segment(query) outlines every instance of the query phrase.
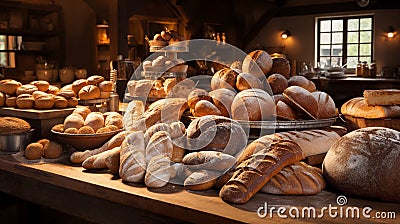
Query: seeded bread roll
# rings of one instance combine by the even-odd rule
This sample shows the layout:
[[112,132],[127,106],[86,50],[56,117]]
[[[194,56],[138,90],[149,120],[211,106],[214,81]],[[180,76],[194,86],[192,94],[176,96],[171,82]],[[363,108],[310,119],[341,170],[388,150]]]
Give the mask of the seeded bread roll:
[[100,97],[100,89],[96,86],[92,85],[89,85],[85,86],[81,89],[80,90],[78,96],[79,94],[79,99],[83,100],[87,100],[96,99]]
[[36,91],[38,91],[38,89],[35,85],[28,84],[24,85],[23,85],[17,88],[16,93],[17,95],[24,94],[31,94]]
[[265,79],[265,74],[266,74],[271,70],[273,63],[272,59],[269,54],[265,51],[261,50],[257,50],[250,52],[244,59],[242,65],[242,71],[246,73],[249,73],[258,78],[261,80]]
[[78,95],[79,92],[83,87],[88,85],[88,81],[85,79],[78,79],[73,82],[71,86],[71,90],[77,95],[74,96]]
[[229,68],[225,68],[216,72],[213,76],[211,80],[211,89],[214,90],[221,88],[226,88],[231,90],[235,90],[238,73],[235,71]]
[[104,77],[99,75],[93,75],[87,78],[88,84],[89,85],[96,85],[104,81]]
[[23,85],[19,82],[11,79],[7,79],[5,80],[1,80],[0,85],[0,92],[2,92],[9,95],[14,95],[19,87]]
[[267,120],[272,119],[272,117],[275,112],[275,104],[271,96],[266,92],[260,89],[249,89],[240,92],[236,95],[232,103],[231,109],[232,113],[232,118],[236,120],[255,121]]
[[41,80],[36,80],[38,81],[33,81],[29,84],[35,85],[38,89],[40,91],[41,91],[45,92],[49,90],[50,86],[50,85],[47,81]]
[[239,91],[243,91],[243,90],[255,88],[259,89],[263,89],[264,86],[263,85],[261,81],[256,77],[248,73],[241,73],[237,76],[236,87]]

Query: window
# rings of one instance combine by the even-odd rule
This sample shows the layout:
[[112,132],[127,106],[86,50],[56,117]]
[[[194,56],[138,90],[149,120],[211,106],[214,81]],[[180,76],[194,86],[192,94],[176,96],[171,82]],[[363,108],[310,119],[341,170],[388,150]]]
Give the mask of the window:
[[320,18],[316,21],[318,22],[317,31],[317,61],[321,63],[321,65],[342,65],[347,64],[347,68],[355,68],[359,60],[360,61],[366,61],[369,63],[373,61],[373,16],[359,16],[355,17],[350,17]]

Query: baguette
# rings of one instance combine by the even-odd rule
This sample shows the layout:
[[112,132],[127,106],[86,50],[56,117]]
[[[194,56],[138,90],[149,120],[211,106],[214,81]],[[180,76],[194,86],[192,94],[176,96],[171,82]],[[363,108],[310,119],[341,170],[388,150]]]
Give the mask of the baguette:
[[[249,200],[274,176],[282,169],[286,166],[300,161],[303,158],[301,149],[295,142],[286,140],[273,141],[269,146],[264,146],[263,150],[251,156],[239,164],[236,168],[232,178],[221,188],[219,195],[224,201],[237,204],[244,204]],[[262,145],[262,142],[258,143]]]
[[269,181],[267,183],[261,190],[261,192],[266,193],[282,195],[312,195],[317,194],[325,188],[326,184],[324,178],[323,178],[321,169],[314,167],[302,162],[300,162],[285,167]]
[[115,135],[108,141],[99,148],[92,150],[81,151],[77,151],[71,154],[70,159],[71,163],[81,163],[85,160],[91,156],[95,155],[108,150],[112,149],[121,145],[125,138],[130,132],[128,131],[122,131]]
[[119,159],[119,156],[121,148],[119,147],[115,147],[115,148],[105,151],[95,155],[89,157],[82,163],[82,167],[86,169],[104,169],[108,168],[115,169],[115,165],[114,167],[112,162],[107,165],[106,159],[109,158],[115,158],[117,154]]
[[228,154],[223,153],[215,151],[201,151],[199,152],[193,152],[186,155],[183,157],[182,161],[189,169],[194,170],[208,170],[221,171],[225,171],[229,169],[234,165],[236,164],[236,158]]
[[123,181],[132,182],[143,182],[147,165],[145,159],[145,155],[144,134],[140,131],[130,133],[125,139],[121,145],[119,175]]

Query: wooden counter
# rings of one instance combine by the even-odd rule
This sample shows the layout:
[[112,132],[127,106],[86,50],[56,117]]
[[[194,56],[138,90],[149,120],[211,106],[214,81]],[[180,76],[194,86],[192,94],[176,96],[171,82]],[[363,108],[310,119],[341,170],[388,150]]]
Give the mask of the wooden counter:
[[[259,193],[244,205],[235,205],[226,203],[218,197],[218,192],[214,190],[199,192],[190,192],[185,190],[180,186],[169,184],[165,188],[149,189],[141,184],[127,184],[106,172],[100,172],[91,173],[80,167],[72,166],[66,162],[36,165],[19,164],[11,155],[0,155],[0,191],[10,194],[23,199],[97,223],[180,223],[184,222],[205,223],[267,223],[320,222],[319,219],[307,219],[279,218],[276,213],[271,217],[260,218],[257,214],[258,207],[263,207],[267,202],[269,206],[283,206],[288,210],[293,206],[300,208],[314,206],[319,215],[322,207],[338,206],[336,200],[338,195],[328,191],[324,191],[314,196],[278,196]],[[347,206],[362,208],[368,206],[374,210],[370,213],[373,217],[376,212],[396,212],[396,216],[400,214],[400,208],[399,204],[363,200],[351,198],[347,198],[348,202],[343,209]],[[358,222],[376,223],[383,222],[399,222],[399,217],[395,220],[386,219],[384,220],[360,218],[329,218],[329,212],[324,212],[323,222],[353,223]]]

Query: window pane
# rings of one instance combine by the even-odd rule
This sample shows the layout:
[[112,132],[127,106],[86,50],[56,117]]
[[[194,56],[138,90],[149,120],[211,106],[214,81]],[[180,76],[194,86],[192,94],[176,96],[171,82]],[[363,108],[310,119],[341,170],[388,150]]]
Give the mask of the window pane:
[[371,31],[361,31],[360,34],[360,43],[362,43],[371,42],[372,38],[371,35],[372,35]]
[[360,44],[360,55],[371,55],[371,44]]
[[354,31],[359,29],[359,19],[349,19],[348,22],[348,30],[350,31]]
[[332,43],[343,43],[343,33],[341,32],[337,33],[332,33]]
[[360,61],[367,61],[369,64],[371,61],[371,57],[360,57]]
[[360,19],[360,30],[372,30],[372,19],[370,18],[364,18]]
[[358,61],[358,57],[348,57],[347,60],[347,68],[356,68]]
[[321,45],[320,48],[320,56],[330,56],[330,52],[331,50],[330,45]]
[[332,56],[342,56],[342,51],[343,53],[342,49],[342,45],[332,45]]
[[331,66],[341,66],[342,64],[342,58],[340,57],[332,57],[331,62]]
[[325,66],[326,65],[330,65],[330,57],[321,57],[320,60],[321,66],[322,64],[324,68]]
[[331,20],[323,20],[325,21],[321,21],[321,32],[327,32],[331,31]]
[[358,44],[348,44],[347,47],[347,55],[350,56],[358,56]]
[[332,31],[343,31],[343,20],[332,20]]
[[330,44],[330,33],[321,33],[320,36],[320,43],[323,44]]
[[358,34],[360,33],[356,32],[348,32],[348,36],[347,39],[348,43],[358,43]]

